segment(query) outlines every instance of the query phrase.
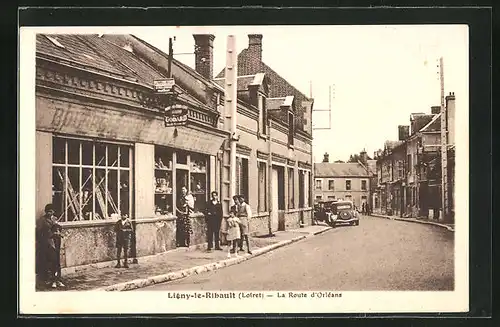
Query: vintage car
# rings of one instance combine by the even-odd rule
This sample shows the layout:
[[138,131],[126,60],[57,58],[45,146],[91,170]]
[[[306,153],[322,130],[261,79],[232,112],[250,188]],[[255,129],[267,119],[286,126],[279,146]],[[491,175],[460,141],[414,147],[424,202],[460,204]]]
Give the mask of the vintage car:
[[321,201],[317,203],[315,210],[315,221],[324,221],[329,225],[333,227],[340,224],[346,224],[358,226],[359,224],[359,213],[355,209],[353,203],[350,201],[341,200],[337,201]]

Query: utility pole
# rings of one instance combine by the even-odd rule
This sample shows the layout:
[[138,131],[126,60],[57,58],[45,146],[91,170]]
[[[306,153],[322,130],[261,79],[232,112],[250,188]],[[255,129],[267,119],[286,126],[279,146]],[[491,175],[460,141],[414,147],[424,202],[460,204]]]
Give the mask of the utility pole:
[[229,203],[231,203],[231,197],[236,194],[236,145],[237,139],[236,134],[237,120],[236,122],[237,114],[237,65],[236,42],[235,35],[228,35],[227,40],[226,62],[225,75],[225,113],[226,117],[229,121],[230,133],[230,161],[229,159],[230,170],[229,177],[230,181],[228,198],[229,196]]
[[448,182],[447,159],[447,147],[448,149],[446,111],[444,89],[444,77],[443,56],[439,60],[440,93],[441,117],[441,126],[440,130],[441,134],[441,180],[441,195],[442,217],[443,220],[447,220],[449,215],[448,200]]
[[[328,109],[314,109],[311,111],[316,112],[328,112],[329,114],[328,127],[313,128],[313,130],[331,130],[331,110],[332,100],[335,96],[335,84],[333,84],[329,86],[329,102]],[[312,88],[311,90],[311,95],[312,93]]]

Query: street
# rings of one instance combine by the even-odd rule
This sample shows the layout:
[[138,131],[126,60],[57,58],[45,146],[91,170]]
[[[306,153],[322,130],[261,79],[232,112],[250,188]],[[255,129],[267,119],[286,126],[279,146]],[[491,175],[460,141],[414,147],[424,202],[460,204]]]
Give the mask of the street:
[[157,290],[307,290],[372,291],[384,290],[417,291],[454,290],[454,234],[439,227],[363,216],[359,226],[338,227],[311,238],[276,250],[237,265],[168,283],[160,284],[139,290],[151,291]]

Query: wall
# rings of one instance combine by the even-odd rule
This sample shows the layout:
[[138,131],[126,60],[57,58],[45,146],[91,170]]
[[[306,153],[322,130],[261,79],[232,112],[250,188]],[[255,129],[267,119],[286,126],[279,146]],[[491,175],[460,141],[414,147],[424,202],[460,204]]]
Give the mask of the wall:
[[36,171],[36,192],[35,201],[36,217],[39,218],[44,214],[44,209],[46,204],[52,203],[52,133],[48,133],[39,131],[36,131],[36,155],[35,159]]
[[[347,177],[323,178],[315,178],[315,180],[322,180],[322,190],[315,189],[315,197],[321,195],[323,200],[329,200],[327,196],[335,196],[335,200],[341,198],[346,199],[346,195],[351,195],[353,201],[356,206],[360,206],[362,202],[361,196],[366,196],[366,201],[369,202],[370,184],[370,180],[368,176],[365,178],[356,177],[352,177],[346,178]],[[328,189],[328,180],[334,180],[334,191]],[[366,180],[367,189],[364,191],[361,190],[361,180]],[[351,190],[349,191],[346,190],[346,180],[351,180]]]

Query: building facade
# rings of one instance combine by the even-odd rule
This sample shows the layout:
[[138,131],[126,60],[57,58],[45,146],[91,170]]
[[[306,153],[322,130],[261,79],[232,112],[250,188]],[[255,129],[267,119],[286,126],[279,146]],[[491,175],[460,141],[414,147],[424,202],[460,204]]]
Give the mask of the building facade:
[[[400,126],[400,140],[395,142],[387,141],[377,157],[378,192],[382,204],[375,209],[379,213],[404,217],[422,217],[436,219],[443,219],[442,213],[441,194],[442,177],[441,166],[441,119],[440,106],[432,106],[430,114],[420,113],[415,113],[410,116],[410,125],[406,127],[407,133],[401,133],[401,128],[406,126]],[[455,97],[453,93],[445,98],[446,104],[446,126],[448,162],[448,179],[449,208],[451,208],[451,219],[453,219],[454,175],[454,135]]]
[[325,154],[325,158],[323,162],[314,164],[315,171],[314,174],[315,181],[314,186],[314,196],[315,202],[329,200],[349,200],[353,202],[356,207],[361,208],[363,203],[369,203],[370,199],[370,179],[371,175],[362,163],[330,163],[328,160],[328,154]]
[[[194,232],[192,244],[205,243],[204,207],[211,190],[223,194],[224,185],[228,184],[227,150],[230,134],[224,123],[224,88],[211,79],[214,37],[210,35],[194,35],[197,62],[209,62],[193,69],[175,60],[169,61],[168,55],[141,40],[129,35],[39,35],[37,39],[36,62],[36,215],[41,216],[46,203],[53,203],[65,237],[61,252],[62,267],[70,267],[111,260],[115,257],[113,225],[119,215],[127,215],[132,218],[135,229],[131,247],[131,258],[163,252],[176,246],[176,208],[181,188],[185,185],[195,198],[195,211],[191,216]],[[266,76],[256,74],[243,93],[257,94],[264,99],[256,103],[242,95],[238,100],[237,188],[239,194],[246,194],[255,216],[250,220],[251,232],[258,235],[311,223],[309,185],[312,177],[310,155],[312,140],[288,128],[287,124],[273,116],[263,118],[261,107],[265,108],[269,85]],[[182,109],[184,124],[176,126],[168,125],[165,107]],[[176,81],[169,96],[158,94],[153,82],[171,77]],[[276,191],[279,198],[276,213],[270,210]],[[270,126],[266,135],[257,133],[266,121]],[[225,215],[230,204],[230,194],[221,197],[225,204]],[[291,110],[287,103],[282,103],[283,112]],[[268,186],[277,179],[273,190]],[[269,162],[274,170],[268,172]]]

